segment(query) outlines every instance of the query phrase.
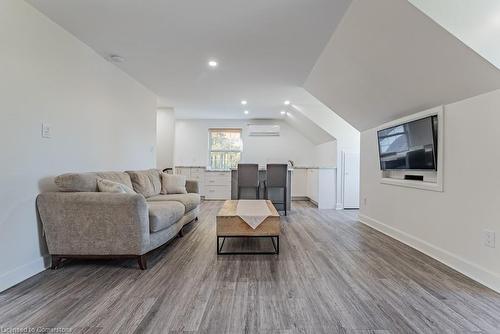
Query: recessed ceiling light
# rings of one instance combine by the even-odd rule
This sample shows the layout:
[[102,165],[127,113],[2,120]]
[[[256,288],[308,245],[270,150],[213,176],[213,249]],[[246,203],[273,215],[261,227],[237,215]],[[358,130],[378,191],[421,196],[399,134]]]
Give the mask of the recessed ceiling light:
[[108,56],[108,60],[112,62],[119,63],[123,62],[126,60],[123,57],[115,54],[112,54]]
[[245,109],[244,114],[249,114],[249,112],[250,111],[246,110]]
[[210,60],[209,62],[208,60],[208,65],[213,68],[217,67],[218,66],[218,62],[214,60]]
[[285,115],[286,113],[287,112],[283,110],[279,113],[281,113],[281,115]]
[[246,100],[242,100],[241,103],[243,105],[247,105],[247,101]]
[[289,100],[285,100],[284,103],[284,105],[290,105],[290,101]]

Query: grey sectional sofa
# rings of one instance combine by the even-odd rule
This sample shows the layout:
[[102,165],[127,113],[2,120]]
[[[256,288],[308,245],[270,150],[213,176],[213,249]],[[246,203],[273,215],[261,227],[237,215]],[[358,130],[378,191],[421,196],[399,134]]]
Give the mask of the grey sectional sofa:
[[[54,179],[59,191],[40,194],[37,198],[37,206],[46,237],[49,252],[52,257],[52,268],[56,268],[64,258],[136,258],[141,269],[146,269],[147,253],[161,246],[177,236],[182,236],[182,227],[192,221],[198,219],[200,200],[197,181],[186,181],[187,194],[162,194],[161,172],[157,170],[147,170],[143,171],[74,173],[60,175]],[[121,183],[135,190],[135,194],[112,193],[98,192],[97,183],[98,177]]]

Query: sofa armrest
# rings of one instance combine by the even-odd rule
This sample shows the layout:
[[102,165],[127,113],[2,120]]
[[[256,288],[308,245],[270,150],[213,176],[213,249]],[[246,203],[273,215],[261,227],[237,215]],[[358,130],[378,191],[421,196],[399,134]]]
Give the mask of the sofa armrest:
[[53,255],[141,255],[145,253],[150,243],[149,228],[149,218],[148,209],[145,198],[139,194],[127,194],[88,192],[78,192],[72,193],[54,192],[40,194],[37,198],[37,206],[43,226],[46,237],[49,253]]
[[199,193],[199,185],[198,181],[192,180],[186,180],[186,189],[188,193]]

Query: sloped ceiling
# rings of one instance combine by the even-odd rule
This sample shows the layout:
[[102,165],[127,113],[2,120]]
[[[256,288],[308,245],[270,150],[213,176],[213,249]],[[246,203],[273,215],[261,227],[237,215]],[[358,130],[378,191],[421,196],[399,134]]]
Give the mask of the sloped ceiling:
[[500,71],[408,2],[389,0],[354,0],[304,84],[308,91],[359,130],[364,130],[394,119],[439,105],[454,102],[500,88]]
[[[123,57],[125,61],[116,65],[142,83],[160,97],[161,106],[175,107],[177,115],[183,118],[279,118],[285,100],[293,101],[300,98],[302,85],[342,17],[349,6],[351,0],[203,0],[197,1],[171,0],[26,0],[33,6],[105,57],[113,53]],[[206,62],[211,59],[218,60],[218,69],[209,69]],[[248,105],[244,107],[240,104],[240,100],[248,100]],[[243,113],[244,109],[251,111],[248,115]]]
[[498,68],[500,68],[500,1],[496,0],[482,0],[478,1],[464,0],[407,0],[411,3],[479,54]]
[[330,134],[313,121],[303,113],[293,108],[288,108],[287,116],[283,118],[288,124],[310,140],[313,144],[317,145],[336,140],[336,138]]

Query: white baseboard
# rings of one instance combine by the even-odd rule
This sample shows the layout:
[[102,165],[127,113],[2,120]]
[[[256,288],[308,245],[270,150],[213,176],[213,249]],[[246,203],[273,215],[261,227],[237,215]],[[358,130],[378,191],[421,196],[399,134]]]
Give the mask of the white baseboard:
[[47,269],[46,263],[50,262],[48,254],[47,256],[39,258],[33,261],[26,264],[20,266],[4,274],[0,275],[0,292],[5,290],[35,275]]
[[402,242],[435,259],[478,282],[500,293],[500,275],[499,275],[473,263],[457,255],[440,248],[413,236],[367,216],[359,214],[359,221],[364,224],[377,230],[401,242]]

